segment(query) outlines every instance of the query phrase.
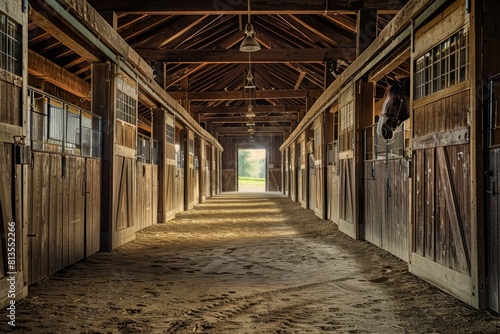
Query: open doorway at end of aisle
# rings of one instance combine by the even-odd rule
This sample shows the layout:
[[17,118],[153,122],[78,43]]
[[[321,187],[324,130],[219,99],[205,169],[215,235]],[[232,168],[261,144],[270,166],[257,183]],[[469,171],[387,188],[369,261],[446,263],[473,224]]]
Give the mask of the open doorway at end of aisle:
[[238,192],[266,192],[266,149],[256,149],[244,148],[246,149],[238,148]]

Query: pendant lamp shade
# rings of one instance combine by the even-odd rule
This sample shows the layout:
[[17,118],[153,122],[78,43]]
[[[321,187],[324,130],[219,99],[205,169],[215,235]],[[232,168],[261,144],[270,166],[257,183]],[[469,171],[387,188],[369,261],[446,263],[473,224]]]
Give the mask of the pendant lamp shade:
[[250,118],[252,118],[256,116],[256,115],[253,110],[253,106],[254,105],[250,104],[248,106],[248,111],[245,115],[245,117]]
[[253,52],[257,51],[261,49],[260,45],[254,37],[255,32],[251,23],[250,6],[250,0],[248,0],[248,23],[246,24],[245,31],[246,36],[240,46],[240,51],[245,52]]
[[247,23],[245,30],[246,37],[245,37],[240,46],[240,51],[245,52],[253,52],[258,51],[261,49],[260,45],[254,37],[254,31],[253,27],[251,23]]

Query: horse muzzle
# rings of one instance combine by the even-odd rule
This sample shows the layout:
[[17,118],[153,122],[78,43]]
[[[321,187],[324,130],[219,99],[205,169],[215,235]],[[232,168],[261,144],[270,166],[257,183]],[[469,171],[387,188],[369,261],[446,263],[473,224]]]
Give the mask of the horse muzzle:
[[392,129],[391,128],[388,124],[383,124],[383,125],[380,130],[380,134],[385,140],[389,140],[392,139],[394,134]]

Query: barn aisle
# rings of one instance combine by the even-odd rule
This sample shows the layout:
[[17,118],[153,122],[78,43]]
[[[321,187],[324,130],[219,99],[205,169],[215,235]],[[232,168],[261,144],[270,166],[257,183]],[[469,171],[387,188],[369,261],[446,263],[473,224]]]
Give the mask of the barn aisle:
[[[224,193],[208,200],[191,211],[181,213],[167,224],[156,225],[139,232],[136,240],[110,253],[101,252],[31,287],[29,295],[18,307],[16,331],[38,333],[342,333],[493,333],[500,329],[500,319],[473,309],[408,273],[404,262],[366,242],[355,241],[340,233],[333,223],[320,220],[313,213],[277,193]],[[1,321],[0,332],[9,332],[5,321]]]

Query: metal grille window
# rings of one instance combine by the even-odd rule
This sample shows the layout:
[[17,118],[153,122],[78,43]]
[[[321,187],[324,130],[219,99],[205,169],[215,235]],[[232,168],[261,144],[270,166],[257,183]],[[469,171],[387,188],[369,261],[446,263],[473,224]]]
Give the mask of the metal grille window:
[[81,144],[81,121],[80,110],[70,106],[67,106],[66,129],[66,134],[65,147],[64,151],[69,153],[76,154],[80,154]]
[[116,102],[116,118],[128,123],[135,125],[136,123],[136,117],[137,101],[132,97],[124,93],[117,89]]
[[95,157],[101,157],[101,119],[98,117],[75,106],[67,104],[57,99],[45,96],[41,93],[29,90],[29,106],[31,125],[31,134],[32,146],[34,150],[59,152],[63,152],[71,154]]
[[60,146],[62,146],[64,138],[64,114],[65,112],[62,105],[59,101],[51,100],[49,98],[48,107],[47,105],[48,113],[48,141],[53,144]]
[[177,168],[184,168],[184,152],[180,150],[176,150],[176,164]]
[[159,164],[160,154],[160,149],[159,142],[154,140],[153,142],[151,154],[151,163],[157,165]]
[[469,73],[469,28],[465,27],[438,45],[426,52],[415,61],[415,93],[415,99],[421,98],[452,86],[468,79]]
[[82,112],[81,123],[81,131],[82,155],[86,156],[97,157],[101,157],[101,119],[97,116]]
[[353,113],[353,105],[352,101],[341,108],[339,114],[340,112],[340,125],[339,130],[340,134],[350,131],[353,129],[354,120]]
[[364,129],[364,160],[367,161],[382,159],[394,159],[404,157],[404,135],[403,126],[399,127],[394,133],[394,137],[392,140],[388,141],[381,137],[377,132],[377,125],[375,124]]
[[149,163],[151,162],[151,139],[143,135],[138,134],[137,139],[137,153],[138,159],[142,161],[142,162]]
[[199,170],[199,161],[197,156],[194,156],[194,168],[195,170]]
[[21,25],[18,24],[5,15],[0,13],[0,68],[7,71],[15,74],[19,76],[21,75],[21,58],[22,54],[21,49],[22,46],[21,41],[22,32]]
[[175,131],[174,127],[170,126],[171,125],[166,125],[166,142],[171,144],[175,144]]

